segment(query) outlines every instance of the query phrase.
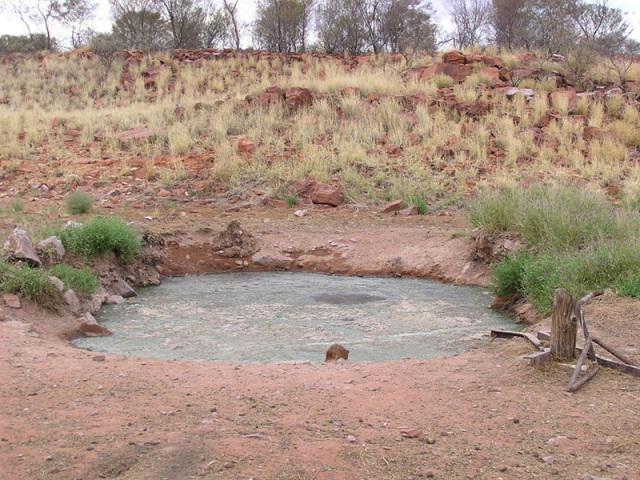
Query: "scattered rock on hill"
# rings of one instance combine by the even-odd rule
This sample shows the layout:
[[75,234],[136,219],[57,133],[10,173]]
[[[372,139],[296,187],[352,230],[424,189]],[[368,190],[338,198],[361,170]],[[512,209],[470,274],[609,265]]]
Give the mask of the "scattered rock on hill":
[[227,228],[222,232],[218,236],[214,242],[213,249],[221,256],[225,258],[240,258],[250,256],[257,252],[259,249],[258,241],[253,235],[243,229],[238,221],[234,220],[228,224]]
[[336,185],[320,183],[316,183],[310,191],[310,197],[312,202],[316,204],[321,204],[330,205],[336,207],[342,205],[344,202],[344,195],[341,188]]
[[490,264],[495,263],[512,254],[519,250],[522,246],[522,242],[516,238],[510,238],[505,235],[499,235],[488,233],[481,229],[476,229],[473,234],[475,244],[472,254],[472,259],[486,264]]
[[286,104],[291,110],[296,111],[304,107],[311,106],[313,102],[313,97],[309,89],[297,87],[293,87],[286,90],[284,94],[284,99]]
[[238,152],[238,153],[242,154],[251,155],[254,153],[255,146],[254,142],[248,139],[242,139],[239,140],[237,148]]
[[419,211],[417,206],[416,205],[412,205],[398,212],[400,216],[415,216],[419,215]]
[[31,239],[25,230],[15,228],[4,244],[4,251],[10,260],[19,261],[24,261],[28,263],[32,266],[41,266],[42,264]]
[[577,98],[576,91],[572,89],[566,90],[560,90],[550,93],[550,101],[552,108],[558,110],[562,110],[565,106],[568,107],[568,112],[572,112],[575,110],[577,103]]
[[37,250],[41,257],[45,259],[49,263],[56,263],[62,260],[66,252],[64,246],[60,240],[56,236],[51,236],[44,240],[40,241],[37,245]]
[[467,58],[462,52],[458,51],[451,51],[443,54],[442,59],[443,63],[463,65],[467,63]]
[[384,206],[382,212],[385,213],[391,213],[398,212],[402,209],[404,201],[402,200],[397,200],[388,203]]
[[445,63],[436,63],[422,67],[417,67],[409,70],[406,75],[421,80],[429,80],[439,75],[446,75],[450,77],[455,81],[459,83],[463,82],[468,77],[473,73],[472,67],[468,65]]
[[49,276],[48,279],[60,292],[64,292],[64,283],[57,277],[53,276]]
[[157,136],[157,132],[149,128],[145,127],[137,127],[119,133],[116,135],[116,139],[121,142],[141,142],[152,139]]

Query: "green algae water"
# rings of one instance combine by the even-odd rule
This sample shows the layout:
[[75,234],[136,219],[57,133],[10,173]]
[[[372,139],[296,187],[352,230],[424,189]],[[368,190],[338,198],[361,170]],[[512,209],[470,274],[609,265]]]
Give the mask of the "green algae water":
[[141,290],[138,296],[120,305],[104,307],[95,317],[114,334],[98,338],[82,338],[74,341],[78,347],[106,353],[163,359],[270,363],[294,361],[322,362],[327,348],[335,342],[350,350],[349,361],[382,361],[408,358],[421,359],[455,355],[473,347],[494,328],[517,328],[511,319],[488,308],[492,298],[488,292],[479,288],[454,286],[426,280],[410,279],[346,277],[301,273],[227,273],[164,279],[162,285]]

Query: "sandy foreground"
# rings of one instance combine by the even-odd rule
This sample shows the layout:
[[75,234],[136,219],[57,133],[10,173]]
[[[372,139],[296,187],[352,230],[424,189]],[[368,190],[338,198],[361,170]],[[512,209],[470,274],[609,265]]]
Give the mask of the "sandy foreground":
[[[521,357],[533,348],[522,340],[487,340],[478,349],[452,358],[423,361],[407,360],[379,363],[237,365],[224,363],[160,361],[98,354],[74,348],[62,334],[70,321],[27,305],[18,311],[0,307],[0,479],[414,479],[422,478],[463,479],[593,478],[640,479],[640,380],[605,368],[577,394],[564,393],[571,367],[557,364],[540,370],[527,366]],[[243,219],[264,242],[263,254],[278,259],[283,252],[296,252],[297,268],[342,273],[413,274],[472,284],[486,283],[486,271],[467,266],[468,240],[459,236],[456,220],[430,218],[389,224],[372,218],[327,225],[308,220],[289,228],[257,217]],[[606,296],[587,307],[591,328],[636,360],[640,360],[639,302]],[[187,249],[177,249],[166,268],[170,273]],[[198,253],[196,234],[183,241]],[[199,264],[205,271],[216,267],[204,260]]]

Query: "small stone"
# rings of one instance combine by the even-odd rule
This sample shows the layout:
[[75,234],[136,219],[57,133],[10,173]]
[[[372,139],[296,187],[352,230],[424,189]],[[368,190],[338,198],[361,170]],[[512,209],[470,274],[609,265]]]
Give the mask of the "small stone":
[[299,217],[303,217],[307,215],[307,210],[297,210],[294,212],[294,216]]
[[80,302],[78,297],[74,290],[70,289],[65,292],[63,296],[65,304],[69,306],[72,312],[77,313],[80,311]]
[[79,328],[80,332],[89,337],[107,336],[111,334],[110,330],[103,326],[98,324],[95,318],[92,314],[87,312],[84,316]]
[[106,359],[105,355],[97,355],[93,357],[92,356],[92,360],[98,362],[104,362]]
[[551,456],[546,456],[541,459],[545,464],[550,465],[554,463],[555,459],[554,457],[550,455]]
[[419,215],[419,210],[417,206],[413,205],[409,207],[401,210],[397,213],[401,216],[415,216]]
[[311,190],[310,195],[311,201],[315,204],[323,204],[336,207],[341,205],[345,202],[344,194],[339,186],[335,185],[320,183],[316,183]]
[[49,276],[48,278],[50,282],[51,283],[61,292],[65,291],[64,290],[64,283],[58,278],[54,276]]
[[11,259],[24,261],[30,264],[31,266],[40,267],[42,263],[38,255],[31,239],[25,230],[15,228],[4,244],[4,249]]
[[403,209],[404,200],[396,200],[385,205],[382,210],[382,213],[389,213],[398,212]]
[[121,297],[125,298],[129,298],[137,296],[137,294],[133,288],[125,281],[119,278],[111,287],[115,295],[123,296]]
[[105,303],[111,305],[117,305],[121,304],[126,301],[125,300],[121,295],[111,295],[106,299]]
[[20,309],[21,307],[21,303],[20,299],[17,295],[5,293],[3,296],[4,303],[9,307],[15,309]]
[[357,441],[356,437],[352,435],[348,435],[350,436],[347,436],[347,442],[350,443],[356,443]]
[[416,429],[404,429],[406,430],[401,430],[401,436],[404,438],[409,438],[411,439],[420,438],[423,434],[422,430]]
[[327,350],[325,358],[325,362],[337,361],[342,359],[343,360],[348,360],[349,350],[338,344],[334,344]]
[[37,250],[43,257],[47,258],[54,263],[61,261],[65,255],[66,251],[64,246],[60,240],[56,236],[52,236],[40,241],[37,245]]

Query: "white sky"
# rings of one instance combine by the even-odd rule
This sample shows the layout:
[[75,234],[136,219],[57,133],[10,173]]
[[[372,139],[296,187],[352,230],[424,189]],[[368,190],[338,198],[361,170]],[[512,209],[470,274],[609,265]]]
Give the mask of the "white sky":
[[[622,9],[627,15],[627,20],[634,30],[632,36],[640,41],[640,0],[610,0],[610,5]],[[111,13],[108,0],[94,0],[97,6],[94,19],[91,23],[91,27],[98,31],[109,31],[111,27]],[[13,15],[9,12],[5,11],[0,11],[0,35],[7,34],[27,34],[26,27]],[[447,10],[448,0],[432,0],[437,16],[436,20],[440,24],[442,28],[446,30],[450,28],[450,23],[448,17]],[[241,20],[245,23],[249,23],[253,20],[255,13],[255,0],[239,0],[238,6]],[[60,37],[62,41],[68,35],[63,31],[54,31],[54,35]],[[0,6],[4,3],[0,0]],[[248,39],[245,39],[245,43],[248,43]]]

